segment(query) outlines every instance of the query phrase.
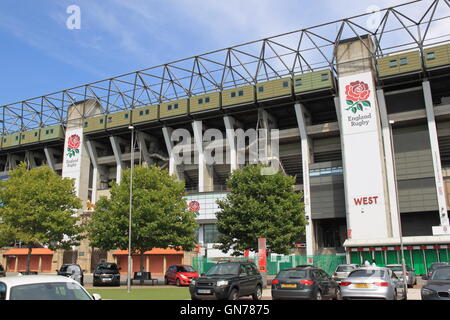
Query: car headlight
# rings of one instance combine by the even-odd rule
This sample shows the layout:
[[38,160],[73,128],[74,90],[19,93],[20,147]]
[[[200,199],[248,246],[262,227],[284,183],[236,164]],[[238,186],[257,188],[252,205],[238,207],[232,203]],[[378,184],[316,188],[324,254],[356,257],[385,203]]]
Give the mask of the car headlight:
[[196,282],[196,280],[194,279],[191,280],[191,285],[195,286]]
[[436,294],[435,293],[435,291],[429,289],[423,288],[422,287],[421,294],[427,296]]
[[187,280],[188,279],[185,275],[181,274],[180,273],[180,277],[183,279]]
[[228,285],[229,282],[226,280],[219,280],[221,281],[217,281],[216,285],[220,287],[220,286],[224,286]]

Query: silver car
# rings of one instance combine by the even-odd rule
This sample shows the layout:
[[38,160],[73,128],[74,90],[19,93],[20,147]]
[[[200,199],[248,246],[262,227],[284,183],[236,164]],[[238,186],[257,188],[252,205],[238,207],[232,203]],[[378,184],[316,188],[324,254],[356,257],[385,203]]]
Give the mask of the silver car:
[[[417,284],[417,282],[415,270],[406,265],[406,282],[408,286],[408,287],[412,288],[413,286]],[[398,278],[403,279],[403,269],[401,264],[389,264],[391,265],[387,265],[384,267],[388,268],[394,272]]]
[[347,279],[342,280],[340,285],[342,298],[345,299],[376,299],[393,300],[406,299],[406,294],[403,282],[397,277],[393,271],[387,268],[373,267],[366,267],[362,268],[359,268],[351,272],[347,278]]
[[341,281],[342,280],[347,278],[351,271],[352,271],[358,268],[360,266],[357,264],[340,264],[342,265],[338,265],[332,277],[336,282],[340,283]]

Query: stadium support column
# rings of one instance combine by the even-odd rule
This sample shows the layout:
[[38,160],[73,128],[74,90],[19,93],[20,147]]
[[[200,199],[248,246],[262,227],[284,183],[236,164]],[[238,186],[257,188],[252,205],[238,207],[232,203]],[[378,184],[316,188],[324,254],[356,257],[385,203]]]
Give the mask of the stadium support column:
[[202,121],[193,121],[192,125],[194,133],[195,146],[197,151],[198,171],[198,192],[208,192],[213,191],[213,169],[212,165],[208,165],[205,156],[203,145],[203,140]]
[[116,183],[120,185],[122,174],[122,169],[124,168],[124,164],[122,160],[122,154],[120,146],[121,141],[123,141],[121,138],[112,136],[111,135],[110,140],[114,156],[116,163]]
[[96,149],[93,142],[87,139],[86,143],[88,152],[91,162],[93,166],[93,170],[91,194],[91,202],[96,204],[97,194],[99,175],[98,173],[99,169],[98,167],[97,158],[98,158]]
[[226,138],[228,143],[229,149],[229,153],[227,153],[227,158],[230,164],[230,172],[232,172],[237,169],[239,168],[237,153],[237,145],[235,132],[235,128],[240,126],[234,117],[228,116],[224,116],[224,121],[226,132]]
[[336,49],[336,56],[339,84],[339,102],[338,119],[341,132],[341,140],[344,147],[342,151],[344,171],[344,178],[347,216],[347,239],[344,243],[344,247],[360,246],[364,243],[368,245],[374,240],[392,238],[392,230],[386,173],[386,168],[378,103],[376,95],[375,78],[375,71],[373,63],[373,53],[375,47],[369,35],[340,41]]
[[45,155],[47,164],[49,168],[53,170],[53,171],[57,171],[55,169],[55,159],[54,155],[55,151],[53,149],[46,147],[45,146],[44,151]]
[[[438,141],[437,130],[435,120],[430,82],[425,80],[423,83],[423,89],[426,111],[428,127],[433,163],[436,188],[439,209],[440,221],[440,226],[433,227],[433,235],[450,234],[448,226],[449,226],[449,221],[446,202],[446,198],[443,179],[440,153]],[[447,232],[442,227],[446,227]]]
[[175,145],[171,138],[172,138],[173,129],[169,127],[163,127],[162,129],[167,150],[169,157],[169,174],[172,175],[176,175],[179,181],[180,180],[184,180],[184,172],[182,168],[179,168],[180,163],[178,165],[175,157],[174,148]]
[[396,171],[394,159],[395,156],[392,143],[393,143],[392,137],[393,133],[389,122],[385,98],[383,89],[377,90],[377,94],[381,123],[384,149],[387,181],[388,189],[389,205],[391,217],[392,232],[392,236],[396,238],[400,237],[399,215],[398,192],[396,177]]
[[308,137],[306,127],[305,110],[303,105],[297,102],[296,102],[294,106],[296,114],[298,126],[300,134],[301,142],[302,167],[303,179],[303,186],[304,200],[305,216],[307,224],[306,227],[306,249],[308,258],[314,255],[313,226],[311,207],[310,186],[309,166],[312,158],[311,145],[310,138]]

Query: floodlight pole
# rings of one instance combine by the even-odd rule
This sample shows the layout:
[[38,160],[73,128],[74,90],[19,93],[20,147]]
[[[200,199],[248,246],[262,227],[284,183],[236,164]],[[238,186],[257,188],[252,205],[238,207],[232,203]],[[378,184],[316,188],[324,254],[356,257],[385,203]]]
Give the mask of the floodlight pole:
[[127,283],[127,290],[129,294],[131,291],[131,267],[132,263],[131,248],[131,236],[132,214],[132,202],[133,180],[134,158],[134,127],[132,126],[127,127],[131,130],[131,148],[130,150],[131,154],[130,177],[130,187],[129,210],[129,219],[128,242],[128,260]]

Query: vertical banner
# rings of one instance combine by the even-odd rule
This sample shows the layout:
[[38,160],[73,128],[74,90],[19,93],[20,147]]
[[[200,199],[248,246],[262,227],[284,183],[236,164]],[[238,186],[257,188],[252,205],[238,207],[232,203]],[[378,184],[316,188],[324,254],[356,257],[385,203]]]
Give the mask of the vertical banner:
[[377,102],[375,98],[375,88],[371,71],[339,78],[341,137],[343,144],[343,154],[345,166],[344,171],[346,194],[346,199],[348,206],[347,218],[348,224],[348,235],[354,239],[373,239],[389,237],[388,221],[389,213],[385,203],[386,185],[380,122]]
[[62,177],[75,179],[74,183],[76,195],[79,196],[80,183],[81,167],[82,146],[83,140],[83,128],[77,128],[75,129],[68,129],[66,133],[64,149],[64,154],[62,172]]
[[266,238],[258,238],[258,262],[259,270],[262,276],[263,280],[264,287],[268,286],[267,285],[267,255]]

